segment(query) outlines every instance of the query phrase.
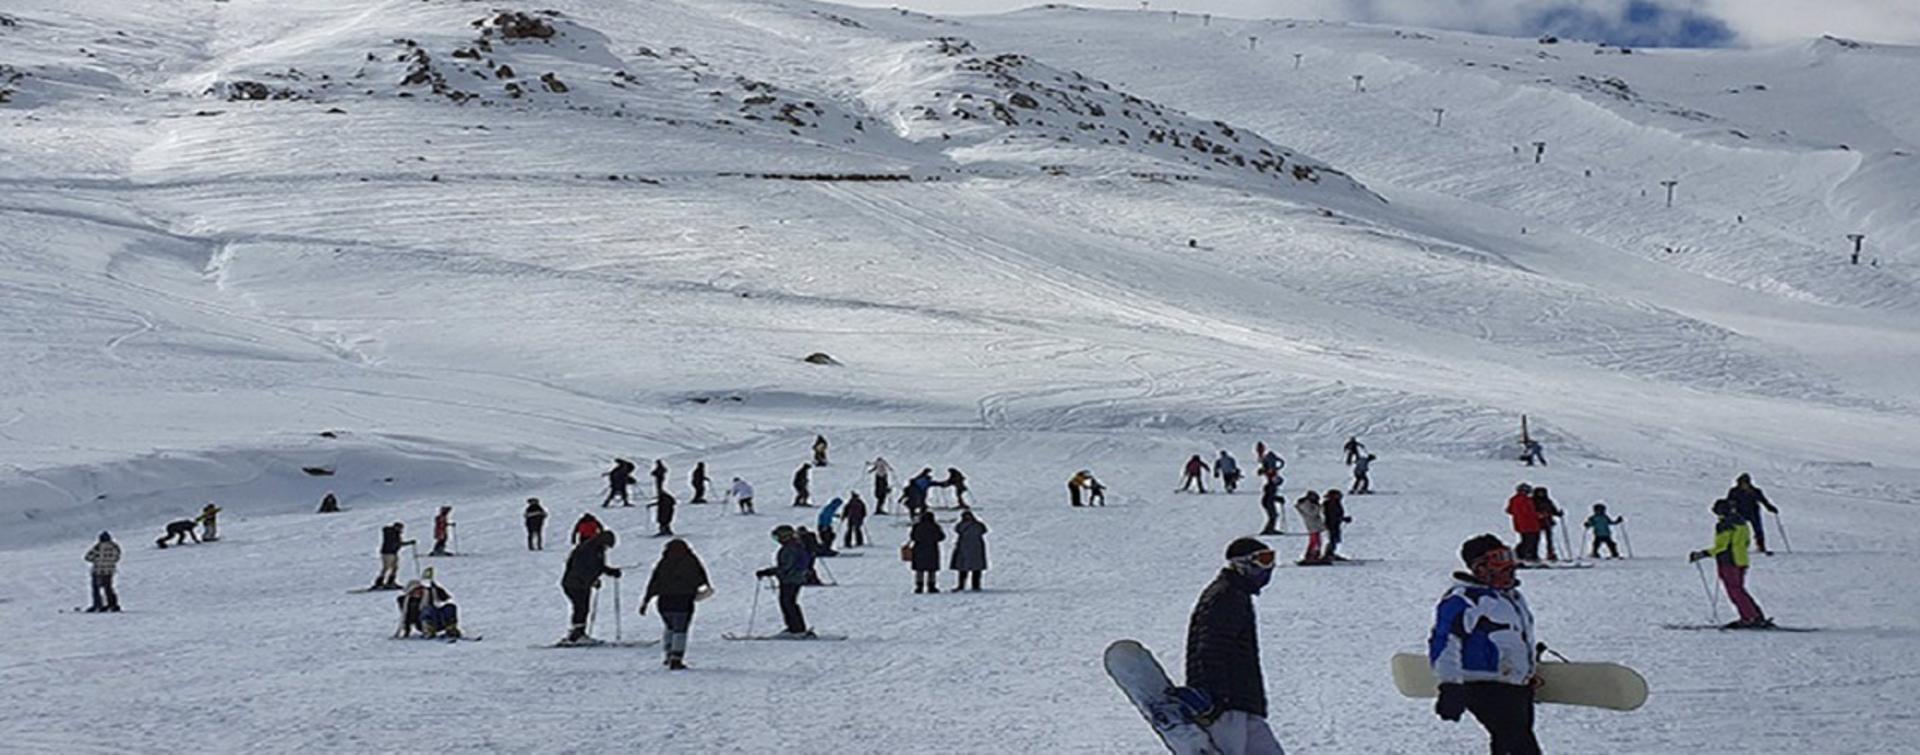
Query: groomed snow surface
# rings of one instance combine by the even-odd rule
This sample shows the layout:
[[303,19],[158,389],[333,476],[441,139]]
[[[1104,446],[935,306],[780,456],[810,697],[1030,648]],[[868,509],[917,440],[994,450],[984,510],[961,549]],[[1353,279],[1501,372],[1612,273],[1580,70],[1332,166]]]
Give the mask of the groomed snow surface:
[[[1920,604],[1911,554],[1920,543],[1920,287],[1920,107],[1909,93],[1920,51],[1827,39],[1760,51],[1651,51],[1363,26],[1050,8],[963,19],[776,0],[513,5],[421,0],[13,1],[0,11],[0,673],[0,726],[7,751],[1156,752],[1154,737],[1098,667],[1108,641],[1139,638],[1179,676],[1187,612],[1231,539],[1259,529],[1257,495],[1174,495],[1183,459],[1270,442],[1289,460],[1287,494],[1347,485],[1338,445],[1356,434],[1377,454],[1374,496],[1351,498],[1346,568],[1284,568],[1258,602],[1274,729],[1291,752],[1477,752],[1484,735],[1393,692],[1387,659],[1419,647],[1464,538],[1507,529],[1502,504],[1517,480],[1546,486],[1576,518],[1601,498],[1626,519],[1636,559],[1523,575],[1545,642],[1574,659],[1623,662],[1646,673],[1653,697],[1632,714],[1543,706],[1538,731],[1552,753],[1900,752],[1920,735]],[[991,535],[984,593],[912,595],[897,515],[870,521],[873,546],[825,564],[839,584],[803,594],[810,621],[846,643],[728,643],[719,634],[776,627],[777,610],[750,575],[773,558],[772,526],[813,523],[786,486],[816,432],[834,442],[815,500],[869,487],[858,464],[882,454],[900,471],[965,469]],[[597,509],[612,457],[666,461],[683,504],[694,462],[759,488],[759,515],[684,504],[675,527],[705,561],[719,594],[699,606],[686,673],[663,670],[658,648],[540,649],[567,629],[559,581],[570,523],[591,508],[621,534],[623,636],[657,637],[658,619],[633,613],[658,550],[648,509]],[[1743,470],[1783,509],[1749,582],[1767,612],[1806,635],[1662,630],[1732,613],[1683,556],[1711,541],[1708,505]],[[480,643],[396,642],[393,593],[348,594],[373,579],[380,525],[399,520],[424,539],[440,505],[453,505],[462,556],[429,559]],[[123,544],[120,615],[85,615],[86,547],[103,528]],[[210,500],[223,506],[221,542],[158,550],[151,539]],[[1111,487],[1107,509],[1067,508],[1065,479],[1085,467]],[[546,552],[523,549],[519,511],[529,495],[551,509]],[[1513,461],[1523,413],[1553,466],[1526,470]],[[1860,265],[1848,264],[1848,233],[1867,234]],[[595,632],[616,633],[610,593]],[[312,513],[328,490],[347,511]],[[1302,537],[1268,539],[1290,557]]]

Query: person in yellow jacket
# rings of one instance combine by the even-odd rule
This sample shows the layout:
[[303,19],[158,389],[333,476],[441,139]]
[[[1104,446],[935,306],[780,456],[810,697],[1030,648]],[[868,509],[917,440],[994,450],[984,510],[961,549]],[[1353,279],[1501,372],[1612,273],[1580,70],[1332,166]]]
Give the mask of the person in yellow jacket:
[[1750,563],[1749,552],[1752,540],[1752,527],[1738,512],[1737,508],[1729,501],[1722,499],[1715,502],[1712,509],[1718,518],[1713,547],[1690,553],[1689,561],[1696,561],[1709,557],[1715,558],[1719,577],[1729,598],[1736,608],[1740,619],[1725,626],[1730,629],[1770,628],[1774,625],[1747,591],[1744,584],[1745,576]]
[[203,534],[201,538],[202,542],[211,542],[217,540],[217,516],[223,510],[212,503],[207,503],[195,521],[203,527]]

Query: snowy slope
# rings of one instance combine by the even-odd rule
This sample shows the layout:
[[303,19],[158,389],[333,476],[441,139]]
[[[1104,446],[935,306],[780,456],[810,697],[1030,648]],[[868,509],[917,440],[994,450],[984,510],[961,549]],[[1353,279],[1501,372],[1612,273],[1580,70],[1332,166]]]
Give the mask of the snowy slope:
[[[17,3],[0,17],[0,634],[0,713],[17,748],[294,751],[630,749],[653,752],[1152,752],[1155,745],[1093,660],[1111,638],[1137,636],[1178,670],[1186,612],[1227,541],[1259,526],[1254,497],[1168,495],[1184,457],[1272,442],[1290,459],[1288,493],[1344,484],[1337,444],[1357,433],[1379,454],[1379,497],[1356,502],[1349,547],[1367,566],[1283,572],[1261,602],[1275,728],[1296,752],[1415,752],[1477,750],[1474,728],[1441,724],[1387,684],[1386,657],[1418,646],[1461,539],[1503,526],[1503,497],[1522,473],[1576,511],[1601,498],[1632,520],[1639,560],[1527,579],[1546,640],[1574,658],[1619,660],[1647,671],[1656,695],[1639,713],[1543,709],[1541,734],[1555,752],[1894,751],[1920,731],[1893,710],[1919,692],[1920,603],[1905,589],[1920,531],[1916,261],[1920,111],[1903,89],[1920,52],[1828,39],[1761,51],[1646,51],[1362,26],[1049,8],[955,19],[782,0],[491,5],[439,0]],[[817,496],[865,487],[854,462],[883,453],[900,468],[966,469],[992,529],[987,594],[913,597],[893,552],[905,529],[882,517],[866,554],[830,564],[843,586],[808,593],[809,615],[850,642],[765,648],[718,641],[756,610],[750,572],[772,557],[766,529],[813,518],[785,506],[786,481],[816,431],[837,444]],[[680,525],[720,588],[695,622],[692,674],[667,676],[651,650],[572,653],[529,649],[563,632],[563,528],[599,500],[597,475],[613,456],[668,460],[678,492],[695,460],[761,487],[759,517],[684,506]],[[1711,536],[1705,507],[1738,471],[1750,471],[1784,508],[1796,552],[1761,561],[1752,581],[1769,612],[1816,635],[1675,634],[1658,625],[1708,618],[1698,579],[1679,557]],[[372,578],[378,525],[402,519],[418,534],[450,502],[470,556],[433,562],[484,642],[451,646],[391,642],[388,597],[344,594]],[[121,617],[78,616],[87,541],[106,528],[127,544]],[[615,510],[628,634],[657,629],[632,611],[654,552],[646,510]],[[143,542],[210,499],[227,508],[221,544],[157,551]],[[1109,510],[1065,509],[1060,483],[1084,466],[1113,486]],[[534,494],[555,510],[547,553],[520,549],[518,502]],[[1521,472],[1510,461],[1523,412],[1555,466]],[[1864,264],[1847,265],[1845,233],[1868,234]],[[350,508],[333,518],[307,513],[330,490]],[[1670,210],[1658,181],[1680,181]]]

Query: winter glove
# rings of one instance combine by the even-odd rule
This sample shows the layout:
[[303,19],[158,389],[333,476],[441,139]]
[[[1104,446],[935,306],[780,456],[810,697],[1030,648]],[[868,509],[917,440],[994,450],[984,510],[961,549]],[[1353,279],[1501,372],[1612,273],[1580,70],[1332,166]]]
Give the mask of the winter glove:
[[1690,563],[1706,558],[1711,554],[1704,550],[1700,550],[1691,552],[1688,557]]
[[764,568],[755,572],[755,576],[758,578],[766,578],[774,576],[776,574],[777,570],[773,568]]
[[1441,684],[1439,688],[1439,695],[1434,708],[1436,714],[1445,721],[1458,722],[1467,709],[1467,692],[1463,684]]
[[622,570],[617,568],[608,568],[608,574],[617,579],[622,577]]

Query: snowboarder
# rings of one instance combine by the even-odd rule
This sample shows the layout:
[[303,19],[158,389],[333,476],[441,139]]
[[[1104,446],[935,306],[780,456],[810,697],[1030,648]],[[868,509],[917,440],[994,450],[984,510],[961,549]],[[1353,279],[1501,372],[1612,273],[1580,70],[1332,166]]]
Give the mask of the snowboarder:
[[638,614],[645,616],[652,600],[659,597],[659,614],[664,626],[662,643],[665,651],[665,665],[671,670],[685,670],[684,658],[696,602],[712,594],[712,588],[704,565],[683,539],[675,538],[666,543],[661,560],[656,565],[650,577]]
[[1522,460],[1530,467],[1537,463],[1542,466],[1547,466],[1547,461],[1544,457],[1542,445],[1538,441],[1528,438],[1522,440],[1523,450]]
[[382,528],[382,539],[379,551],[382,569],[370,589],[376,590],[387,589],[401,589],[396,579],[399,566],[399,551],[402,547],[413,546],[416,541],[402,539],[404,535],[404,524],[398,521]]
[[172,522],[165,526],[165,534],[156,541],[157,546],[162,549],[167,548],[170,541],[176,544],[184,544],[190,539],[196,543],[200,542],[196,530],[196,519],[184,519]]
[[656,459],[656,462],[651,471],[651,477],[654,483],[656,490],[656,498],[665,491],[666,478],[668,474],[668,470],[663,459]]
[[87,551],[84,557],[91,565],[91,605],[86,611],[90,613],[121,611],[113,582],[121,555],[121,549],[108,532],[103,531],[99,534],[97,542]]
[[570,545],[576,546],[582,543],[589,541],[600,533],[604,528],[600,521],[590,513],[584,513],[574,526],[570,538]]
[[1564,514],[1552,500],[1546,487],[1542,486],[1533,489],[1530,497],[1535,510],[1539,528],[1539,536],[1545,542],[1548,561],[1558,561],[1554,532],[1556,522]]
[[1533,731],[1536,652],[1533,616],[1518,588],[1516,555],[1497,537],[1488,533],[1464,542],[1459,553],[1468,570],[1454,573],[1455,582],[1436,608],[1436,620],[1430,634],[1428,656],[1440,689],[1434,712],[1445,721],[1457,721],[1468,711],[1489,731],[1493,755],[1538,755],[1541,751]]
[[674,517],[677,500],[668,492],[662,491],[657,494],[655,502],[647,506],[656,509],[655,516],[658,529],[656,533],[656,537],[665,537],[674,535],[671,526]]
[[949,467],[947,479],[937,484],[942,487],[947,487],[951,488],[955,499],[957,508],[962,509],[970,508],[964,499],[968,489],[965,476],[959,469]]
[[833,549],[835,539],[834,522],[845,505],[843,499],[836,497],[831,500],[828,505],[822,508],[816,520],[816,524],[821,542],[820,556],[832,556],[839,555]]
[[822,467],[828,466],[828,443],[823,435],[817,435],[812,445],[813,461],[813,466]]
[[1222,485],[1226,493],[1231,494],[1237,492],[1237,488],[1241,475],[1237,462],[1224,448],[1219,454],[1213,465],[1213,472],[1216,477],[1222,480]]
[[1736,513],[1751,525],[1754,544],[1762,554],[1772,555],[1767,545],[1762,508],[1777,515],[1779,511],[1767,498],[1762,490],[1753,485],[1749,474],[1743,473],[1736,480],[1735,485],[1727,492],[1726,499],[1734,505]]
[[217,516],[223,510],[210,502],[205,505],[196,519],[203,529],[200,538],[202,542],[212,542],[217,540]]
[[1353,482],[1350,490],[1351,494],[1371,494],[1369,474],[1371,463],[1376,460],[1376,455],[1368,454],[1352,461],[1353,473]]
[[987,550],[984,538],[989,531],[985,524],[979,521],[971,511],[964,511],[954,529],[956,542],[953,551],[950,567],[958,573],[958,580],[952,591],[957,592],[967,589],[967,584],[971,579],[972,591],[981,591],[981,573],[987,569]]
[[1350,436],[1343,446],[1345,454],[1345,463],[1350,466],[1355,464],[1363,456],[1362,452],[1366,449],[1365,445],[1357,440],[1357,436]]
[[874,514],[884,515],[886,502],[892,490],[890,480],[892,473],[892,469],[889,463],[882,457],[877,457],[869,464],[865,470],[873,475],[873,491],[875,502]]
[[1537,511],[1532,498],[1533,487],[1525,482],[1517,484],[1515,494],[1509,499],[1506,510],[1511,519],[1513,528],[1518,536],[1518,543],[1515,549],[1517,558],[1526,562],[1539,562],[1538,547],[1541,527]]
[[620,578],[622,570],[606,565],[607,550],[617,545],[614,532],[604,530],[574,547],[568,558],[562,580],[560,584],[571,605],[570,629],[563,643],[577,643],[590,641],[587,631],[593,593],[599,586],[600,576]]
[[754,572],[757,578],[775,578],[778,586],[779,602],[785,626],[782,636],[795,637],[814,637],[814,633],[808,628],[799,601],[799,595],[811,571],[812,556],[804,550],[793,527],[781,524],[772,531],[772,538],[781,545],[776,555],[776,565]]
[[454,524],[450,518],[452,507],[449,505],[441,507],[434,520],[434,545],[429,555],[434,556],[445,556],[452,555],[447,546]]
[[1279,514],[1279,507],[1283,502],[1280,479],[1276,476],[1267,478],[1263,483],[1260,503],[1266,514],[1266,522],[1260,534],[1265,535],[1275,535],[1282,534],[1277,526]]
[[1187,633],[1185,686],[1202,694],[1211,707],[1199,717],[1219,751],[1227,755],[1282,755],[1282,750],[1266,721],[1267,701],[1258,644],[1258,632],[1253,599],[1271,580],[1275,564],[1275,552],[1259,540],[1240,537],[1226,548],[1226,565],[1200,595],[1191,614]]
[[1067,483],[1067,487],[1070,497],[1070,505],[1074,507],[1083,507],[1082,491],[1088,487],[1093,478],[1090,471],[1082,469],[1072,475]]
[[697,463],[691,474],[690,481],[693,492],[689,504],[704,504],[708,502],[705,496],[706,490],[710,480],[706,469],[706,465],[704,461]]
[[931,511],[920,513],[911,529],[909,539],[911,551],[910,565],[915,577],[915,593],[939,593],[935,578],[941,567],[940,544],[946,537],[944,530],[938,523]]
[[609,490],[602,504],[603,508],[611,506],[612,501],[617,497],[622,501],[623,506],[631,506],[629,494],[629,489],[634,483],[633,474],[636,468],[632,462],[624,459],[616,458],[614,466],[610,471],[604,474],[609,480]]
[[792,486],[795,492],[793,507],[805,507],[810,506],[810,471],[814,466],[809,463],[803,463],[796,471],[792,479]]
[[1347,560],[1337,554],[1337,548],[1341,544],[1344,526],[1353,521],[1351,517],[1346,515],[1342,494],[1338,489],[1329,489],[1323,493],[1321,500],[1323,514],[1325,521],[1327,536],[1324,550],[1321,555],[1322,561],[1342,561]]
[[339,513],[340,510],[338,500],[334,493],[330,491],[323,496],[317,513],[325,514],[328,513]]
[[443,637],[456,640],[462,636],[458,623],[458,608],[451,600],[451,594],[435,581],[432,568],[427,568],[419,580],[411,580],[396,599],[400,614],[400,627],[395,637],[408,638],[417,629],[425,639]]
[[1603,544],[1609,549],[1612,558],[1620,558],[1619,550],[1612,536],[1612,526],[1624,524],[1624,517],[1613,518],[1608,515],[1607,506],[1603,503],[1594,503],[1592,510],[1592,515],[1585,521],[1584,526],[1593,531],[1592,557],[1597,559],[1601,557],[1600,550]]
[[527,546],[530,551],[544,550],[544,526],[548,515],[537,497],[531,497],[526,500],[526,506],[523,517],[527,536]]
[[923,468],[916,476],[909,480],[902,493],[901,505],[907,509],[909,516],[917,519],[928,507],[927,500],[929,492],[933,484],[930,468]]
[[736,502],[740,514],[754,514],[753,500],[754,491],[751,485],[739,477],[733,477],[729,494]]
[[845,523],[844,546],[848,548],[866,545],[867,541],[864,524],[868,514],[868,508],[857,492],[852,494],[840,516]]
[[1185,465],[1182,487],[1176,492],[1188,492],[1197,486],[1197,493],[1206,494],[1204,478],[1209,468],[1199,454],[1193,454]]
[[1717,516],[1714,543],[1711,548],[1692,552],[1689,556],[1690,563],[1712,556],[1716,561],[1718,575],[1729,598],[1738,611],[1739,619],[1725,626],[1732,629],[1769,628],[1775,626],[1745,588],[1745,576],[1750,564],[1751,526],[1739,513],[1735,504],[1722,498],[1713,504],[1712,511]]
[[1317,492],[1309,490],[1295,504],[1296,511],[1300,514],[1308,534],[1308,541],[1305,553],[1299,563],[1303,565],[1312,565],[1327,563],[1321,551],[1323,534],[1326,530],[1326,521],[1324,507]]

